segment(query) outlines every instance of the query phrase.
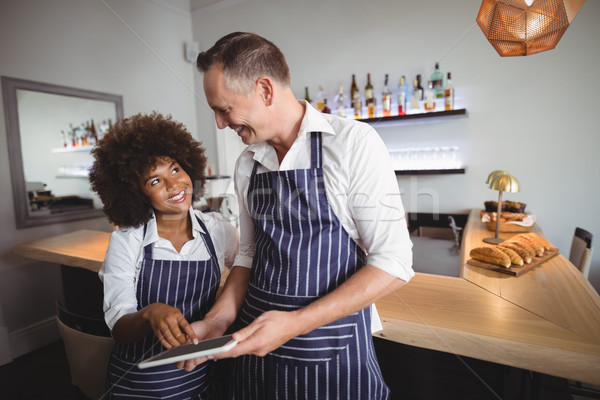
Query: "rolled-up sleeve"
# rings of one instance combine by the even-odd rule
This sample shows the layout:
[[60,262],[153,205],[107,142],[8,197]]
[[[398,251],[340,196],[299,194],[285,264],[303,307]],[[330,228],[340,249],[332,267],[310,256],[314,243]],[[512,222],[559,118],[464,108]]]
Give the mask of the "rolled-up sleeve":
[[353,137],[356,142],[355,148],[361,151],[352,151],[349,160],[348,191],[347,195],[349,208],[361,241],[367,253],[367,263],[383,270],[398,278],[408,282],[414,275],[412,267],[412,244],[408,233],[404,210],[398,185],[387,148],[373,128],[367,128]]
[[137,260],[139,256],[138,252],[141,246],[142,238],[135,235],[124,235],[119,231],[114,231],[111,235],[107,252],[102,266],[99,272],[99,276],[103,283],[104,289],[104,296],[103,307],[106,324],[112,330],[116,322],[123,316],[137,311],[136,284],[137,271],[141,266]]

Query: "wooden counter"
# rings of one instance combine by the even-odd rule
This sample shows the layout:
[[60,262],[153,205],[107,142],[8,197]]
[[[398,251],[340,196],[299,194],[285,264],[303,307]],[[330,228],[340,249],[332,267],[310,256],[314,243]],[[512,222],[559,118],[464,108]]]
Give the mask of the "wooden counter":
[[[411,282],[401,289],[376,303],[385,329],[374,335],[400,343],[479,359],[584,382],[600,385],[600,298],[589,283],[569,261],[560,254],[518,278],[466,265],[464,256],[474,246],[485,245],[480,239],[493,235],[479,219],[479,210],[472,210],[463,237],[461,278],[457,278],[417,273]],[[13,253],[34,259],[53,262],[98,272],[108,244],[109,233],[83,230],[15,246]]]
[[[484,245],[481,238],[494,236],[479,219],[479,210],[472,210],[463,236],[461,277],[457,278],[417,273],[411,282],[395,293],[378,302],[377,306],[383,321],[384,330],[374,335],[403,344],[452,353],[589,383],[600,385],[600,298],[589,283],[565,257],[559,255],[518,278],[464,264],[472,247]],[[512,234],[500,234],[508,238]]]
[[93,272],[98,272],[103,262],[108,245],[110,233],[88,230],[81,230],[73,232],[35,241],[23,243],[13,247],[12,253],[18,255],[37,260],[56,263],[67,266],[83,268]]

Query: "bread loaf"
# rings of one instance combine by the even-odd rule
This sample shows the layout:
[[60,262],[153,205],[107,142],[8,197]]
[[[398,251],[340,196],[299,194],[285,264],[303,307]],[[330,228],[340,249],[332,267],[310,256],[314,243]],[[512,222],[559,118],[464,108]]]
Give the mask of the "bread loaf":
[[533,237],[521,234],[518,235],[514,238],[518,241],[522,241],[523,243],[528,242],[533,249],[534,249],[536,256],[541,256],[544,254],[545,250],[543,245],[540,241]]
[[513,250],[507,247],[496,247],[500,250],[509,256],[512,264],[520,266],[523,266],[524,262],[523,258],[516,252]]
[[525,238],[518,236],[520,235],[516,235],[511,238],[505,241],[506,242],[514,244],[524,249],[529,254],[531,258],[534,258],[537,254],[535,249],[531,243],[527,240]]
[[498,246],[503,248],[507,248],[512,250],[518,254],[522,259],[525,264],[527,264],[531,263],[532,259],[532,257],[529,252],[528,252],[523,248],[515,243],[513,243],[505,241],[505,242],[500,243]]
[[490,247],[478,247],[472,249],[470,253],[470,257],[477,260],[492,264],[499,265],[505,268],[509,268],[511,264],[511,260],[509,256],[496,248]]
[[537,241],[543,246],[545,250],[550,250],[552,246],[551,245],[551,244],[546,238],[542,237],[537,234],[533,232],[529,232],[527,233],[523,233],[524,236],[530,237]]

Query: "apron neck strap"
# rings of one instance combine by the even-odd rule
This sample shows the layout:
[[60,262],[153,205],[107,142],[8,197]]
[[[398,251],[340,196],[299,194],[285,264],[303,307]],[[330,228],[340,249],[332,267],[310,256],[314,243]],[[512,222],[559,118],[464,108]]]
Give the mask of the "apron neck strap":
[[321,148],[322,132],[311,132],[311,168],[313,169],[318,168],[322,168],[322,155]]

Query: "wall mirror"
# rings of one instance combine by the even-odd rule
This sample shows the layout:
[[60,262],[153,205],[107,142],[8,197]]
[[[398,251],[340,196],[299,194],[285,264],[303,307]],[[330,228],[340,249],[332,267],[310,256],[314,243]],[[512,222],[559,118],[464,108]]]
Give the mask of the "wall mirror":
[[16,222],[18,229],[69,221],[102,217],[102,205],[98,197],[90,190],[87,172],[93,161],[90,151],[106,130],[118,119],[123,117],[122,96],[7,77],[1,77],[5,116],[7,140]]

